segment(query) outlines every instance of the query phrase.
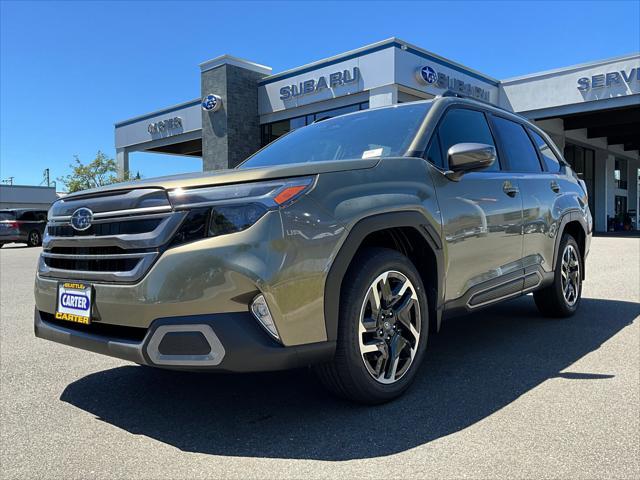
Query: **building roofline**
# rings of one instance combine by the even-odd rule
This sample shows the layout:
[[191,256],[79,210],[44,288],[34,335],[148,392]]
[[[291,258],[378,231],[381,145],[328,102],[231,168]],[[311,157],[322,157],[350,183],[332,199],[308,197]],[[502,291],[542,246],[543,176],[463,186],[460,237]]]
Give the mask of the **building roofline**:
[[487,82],[497,85],[499,81],[492,77],[453,61],[423,49],[396,37],[392,37],[387,39],[319,60],[277,73],[264,78],[259,81],[259,85],[266,85],[293,76],[298,75],[327,66],[371,53],[389,48],[399,48],[426,58],[435,62],[454,69]]
[[497,79],[479,71],[452,60],[429,51],[403,40],[393,37],[396,41],[403,44],[421,54],[430,56],[447,64],[450,66],[457,67],[456,69],[462,69],[466,73],[474,74],[471,76],[477,76],[492,83],[498,84],[500,81]]
[[257,72],[266,75],[270,75],[272,71],[271,67],[263,65],[230,55],[224,54],[204,62],[199,65],[202,73],[203,72],[210,70],[226,64],[236,66]]
[[505,84],[518,82],[538,77],[543,77],[553,75],[559,73],[568,73],[574,71],[596,66],[603,65],[620,61],[636,59],[640,59],[640,52],[624,55],[573,65],[524,75],[501,80],[500,83]]
[[167,113],[187,107],[193,106],[200,103],[202,100],[199,98],[197,98],[192,100],[184,102],[168,107],[144,114],[120,121],[119,121],[114,124],[116,128],[120,127],[143,120]]

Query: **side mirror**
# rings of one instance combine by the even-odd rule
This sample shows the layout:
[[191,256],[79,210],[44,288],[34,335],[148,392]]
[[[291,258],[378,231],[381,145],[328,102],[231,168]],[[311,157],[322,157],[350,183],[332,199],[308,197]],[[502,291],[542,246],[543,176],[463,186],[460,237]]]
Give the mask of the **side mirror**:
[[491,145],[476,143],[458,143],[449,148],[447,153],[450,171],[447,176],[454,180],[458,180],[464,173],[483,169],[493,165],[497,157],[495,148]]

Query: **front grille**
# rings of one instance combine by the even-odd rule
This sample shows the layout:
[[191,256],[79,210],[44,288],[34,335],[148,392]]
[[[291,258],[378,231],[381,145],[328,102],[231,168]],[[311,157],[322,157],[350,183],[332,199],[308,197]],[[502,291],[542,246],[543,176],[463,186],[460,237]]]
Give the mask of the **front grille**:
[[[122,283],[137,282],[149,269],[162,250],[168,246],[188,212],[167,211],[167,207],[135,209],[136,205],[128,208],[123,198],[118,198],[118,210],[110,211],[100,210],[94,217],[94,224],[85,231],[77,231],[70,226],[70,216],[52,216],[44,240],[39,269],[40,276],[69,280],[76,279],[80,280]],[[104,202],[115,201],[111,196],[101,202],[99,198],[91,197],[92,207],[99,209],[104,207]],[[74,200],[74,209],[86,206],[79,200]],[[123,196],[138,198],[132,192]]]
[[145,233],[155,230],[162,220],[162,218],[156,218],[140,220],[135,218],[121,221],[101,223],[94,224],[86,230],[82,231],[78,231],[69,225],[48,225],[47,232],[50,236],[63,237],[90,236],[122,235],[125,234],[131,235]]
[[44,256],[44,262],[50,268],[73,271],[104,272],[124,272],[134,270],[142,258],[132,258],[128,257],[122,258],[86,259],[52,257],[48,257]]
[[115,255],[119,254],[132,253],[132,250],[126,250],[120,247],[114,246],[106,246],[104,247],[54,247],[48,250],[48,252],[56,254],[77,255]]
[[108,337],[112,339],[140,342],[143,340],[147,332],[147,328],[131,327],[107,324],[94,321],[88,325],[55,319],[54,315],[50,313],[39,311],[40,317],[44,322],[68,329],[85,333]]

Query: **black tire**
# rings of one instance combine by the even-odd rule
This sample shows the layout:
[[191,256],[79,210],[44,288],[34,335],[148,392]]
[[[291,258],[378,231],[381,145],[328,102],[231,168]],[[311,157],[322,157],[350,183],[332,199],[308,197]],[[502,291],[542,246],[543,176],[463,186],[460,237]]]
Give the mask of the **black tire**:
[[[552,284],[545,288],[534,292],[534,300],[539,311],[544,315],[548,317],[563,318],[572,316],[577,310],[580,303],[582,290],[583,262],[583,258],[582,253],[575,239],[569,234],[564,234],[559,245],[558,255],[554,271],[554,280]],[[567,299],[564,292],[563,275],[563,259],[571,249],[577,254],[577,275],[573,272],[574,278],[577,278],[577,288],[572,286],[569,291],[573,290],[575,295],[575,300],[571,297]]]
[[27,245],[30,247],[36,247],[41,245],[42,243],[42,238],[40,232],[36,230],[32,230],[29,234],[27,240]]
[[[394,399],[403,393],[412,383],[425,353],[429,328],[428,303],[423,284],[416,268],[409,259],[395,250],[380,248],[367,248],[357,254],[343,281],[340,300],[340,311],[336,352],[332,361],[314,368],[322,384],[335,394],[353,401],[366,404],[381,404]],[[380,313],[375,327],[368,333],[359,332],[361,314],[366,311],[365,298],[372,299],[368,294],[377,285],[387,284],[392,290],[395,281],[396,294],[407,279],[410,285],[403,296],[391,295],[396,303],[385,301],[385,290],[380,295]],[[370,353],[361,353],[361,339],[369,335],[374,336],[383,331],[384,324],[388,341],[377,337],[370,341],[384,347]],[[381,373],[377,380],[369,370],[374,362]],[[409,332],[406,322],[407,317],[418,334],[418,342],[414,332]],[[392,272],[382,283],[374,283],[386,272]],[[397,352],[394,357],[399,360],[392,364],[393,352]],[[386,380],[394,383],[379,383]],[[379,360],[380,356],[390,360]],[[414,290],[415,295],[407,293]],[[387,348],[382,344],[387,342]]]

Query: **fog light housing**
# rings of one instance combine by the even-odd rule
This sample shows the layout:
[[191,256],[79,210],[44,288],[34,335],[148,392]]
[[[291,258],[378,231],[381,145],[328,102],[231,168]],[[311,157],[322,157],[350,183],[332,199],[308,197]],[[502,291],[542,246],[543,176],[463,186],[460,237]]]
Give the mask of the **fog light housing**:
[[280,342],[280,339],[265,298],[261,293],[260,295],[256,296],[252,302],[250,307],[252,313],[264,329],[274,338]]

